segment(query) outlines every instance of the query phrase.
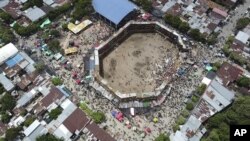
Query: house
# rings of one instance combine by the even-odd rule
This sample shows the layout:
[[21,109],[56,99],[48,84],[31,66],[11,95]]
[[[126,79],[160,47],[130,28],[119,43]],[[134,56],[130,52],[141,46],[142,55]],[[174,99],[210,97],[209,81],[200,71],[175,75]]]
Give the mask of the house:
[[3,86],[6,91],[10,92],[10,91],[14,90],[15,86],[12,82],[12,81],[7,78],[4,74],[5,73],[1,73],[0,76],[0,82]]
[[223,84],[225,86],[226,86],[235,81],[241,76],[242,76],[243,72],[241,69],[226,62],[225,63],[224,62],[218,71],[217,70],[217,75],[216,80]]
[[212,13],[211,11],[211,16],[217,18],[221,20],[225,19],[228,15],[227,12],[226,12],[222,10],[217,8],[213,8]]
[[47,129],[58,138],[62,138],[65,140],[72,140],[76,137],[83,131],[89,135],[89,138],[93,138],[97,139],[101,141],[115,141],[111,136],[102,129],[96,124],[91,121],[84,112],[68,99],[65,99],[60,105],[60,106],[63,110],[61,114],[59,115],[57,119],[53,120],[47,125]]
[[24,15],[29,19],[30,19],[30,21],[34,22],[40,19],[46,15],[46,13],[42,10],[39,8],[35,6],[32,8],[30,8],[26,10]]
[[4,62],[18,53],[18,49],[11,43],[8,44],[0,48],[0,65],[4,63]]
[[193,111],[192,114],[193,115],[202,122],[206,121],[207,119],[216,113],[220,111],[232,103],[233,100],[235,95],[234,92],[230,91],[218,82],[215,80],[213,80],[207,88],[201,98],[199,102]]
[[239,41],[240,41],[245,44],[247,44],[249,37],[250,39],[250,35],[247,34],[247,33],[240,31],[239,31],[235,38],[236,39]]
[[202,122],[198,120],[195,116],[191,115],[188,119],[185,124],[180,127],[180,130],[176,131],[176,133],[170,135],[170,140],[173,141],[200,141],[201,138],[206,131],[204,127],[203,130],[200,130]]
[[[20,11],[21,5],[21,4],[14,0],[10,0],[6,5],[4,4],[5,6],[1,8],[7,13],[10,14],[12,18],[16,19],[20,17],[22,13],[21,9]],[[1,0],[0,3],[2,3]]]
[[44,122],[40,122],[37,120],[35,120],[29,127],[24,130],[24,132],[23,132],[26,137],[22,140],[25,141],[35,141],[37,137],[41,136],[42,135],[47,133],[49,131],[45,128],[45,124]]

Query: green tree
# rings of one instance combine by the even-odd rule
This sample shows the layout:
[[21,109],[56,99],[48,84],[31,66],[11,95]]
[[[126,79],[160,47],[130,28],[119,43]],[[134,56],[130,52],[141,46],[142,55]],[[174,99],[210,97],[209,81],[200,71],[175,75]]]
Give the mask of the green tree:
[[246,17],[242,18],[241,18],[237,21],[236,25],[236,29],[239,30],[240,30],[246,27],[250,22],[250,18]]
[[176,123],[173,127],[173,131],[175,132],[180,129],[179,125],[177,124]]
[[20,131],[23,129],[20,127],[16,127],[18,128],[11,128],[7,129],[5,137],[7,141],[12,141],[16,139],[16,137],[20,135]]
[[0,11],[0,18],[7,24],[9,24],[13,22],[14,21],[10,14],[7,13],[3,11]]
[[34,66],[38,72],[41,72],[39,73],[43,72],[43,71],[45,68],[45,64],[42,62],[37,62]]
[[231,52],[229,56],[229,58],[235,62],[236,63],[240,65],[243,65],[247,63],[244,57],[239,54],[235,52]]
[[189,32],[189,34],[194,40],[202,42],[205,42],[205,39],[203,35],[201,34],[199,29],[191,29]]
[[150,0],[136,0],[136,4],[137,2],[145,11],[149,12],[153,9],[152,5],[152,1]]
[[179,30],[184,33],[187,33],[190,29],[190,27],[188,23],[186,22],[182,22],[179,26]]
[[180,116],[176,122],[178,125],[183,125],[184,124],[186,119],[182,116]]
[[199,97],[198,97],[195,95],[193,95],[191,99],[193,100],[191,101],[195,103],[199,101]]
[[14,41],[16,38],[12,31],[11,32],[10,28],[6,27],[5,25],[1,24],[1,21],[0,23],[0,32],[1,30],[0,35],[0,40],[1,38],[3,42],[7,44],[8,43]]
[[49,117],[52,119],[57,119],[57,118],[62,112],[63,111],[59,108],[56,108],[50,111],[52,112],[49,113]]
[[186,109],[190,111],[193,110],[194,106],[192,102],[189,102],[188,104],[187,102]]
[[55,77],[51,79],[52,83],[56,86],[58,85],[62,85],[63,83],[61,79],[57,77]]
[[222,49],[222,50],[225,55],[225,56],[229,56],[230,54],[229,45],[225,45]]
[[55,39],[54,39],[50,41],[49,40],[48,45],[49,49],[55,52],[59,52],[60,50],[61,49],[59,40]]
[[221,141],[228,141],[229,139],[228,134],[229,136],[229,125],[233,124],[240,125],[249,124],[250,122],[250,105],[249,107],[250,100],[250,96],[239,96],[232,105],[232,106],[226,109],[222,112],[218,113],[212,117],[208,119],[206,126],[208,130],[212,131],[210,132],[208,132],[208,136],[205,136],[204,139],[206,141],[212,141],[216,140]]
[[223,63],[218,61],[212,64],[213,70],[214,71],[216,72],[219,68],[220,70],[220,68],[222,64]]
[[73,19],[76,20],[80,20],[85,16],[90,13],[92,9],[91,0],[76,0],[75,9],[72,14]]
[[73,5],[71,3],[67,3],[63,5],[59,7],[58,7],[55,9],[49,12],[48,15],[49,19],[53,20],[58,18],[61,14],[65,13],[73,8]]
[[8,113],[4,112],[1,114],[1,121],[4,123],[9,123],[11,117]]
[[29,0],[33,3],[32,4],[38,7],[42,7],[43,5],[43,1],[41,0]]
[[62,28],[65,32],[68,28],[68,24],[66,23],[62,25]]
[[45,134],[47,135],[42,135],[37,138],[36,141],[63,141],[63,139],[59,139],[54,136],[55,135],[49,134]]
[[161,133],[155,140],[156,141],[170,141],[169,137],[165,134]]
[[24,124],[24,126],[28,127],[29,126],[35,121],[35,117],[31,116],[27,118],[26,119],[23,124]]
[[55,37],[60,37],[61,35],[59,31],[57,30],[52,30],[50,31],[50,35],[51,35]]
[[10,111],[15,107],[16,103],[15,99],[8,93],[6,93],[1,99],[0,101],[1,105],[1,110],[4,111],[8,111],[6,110]]
[[105,121],[106,119],[105,114],[102,112],[93,112],[91,115],[91,116],[96,123],[101,123]]
[[243,87],[250,88],[250,78],[243,76],[241,77],[237,80],[237,85],[241,87]]
[[207,84],[201,84],[201,85],[197,87],[196,92],[198,95],[202,95],[205,91],[207,86],[205,85]]

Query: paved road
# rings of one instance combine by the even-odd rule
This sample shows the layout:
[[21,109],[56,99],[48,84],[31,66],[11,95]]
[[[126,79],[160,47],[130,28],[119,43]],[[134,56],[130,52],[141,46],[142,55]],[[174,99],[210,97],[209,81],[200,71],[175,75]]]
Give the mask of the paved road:
[[224,37],[224,39],[228,39],[226,38],[235,32],[233,32],[235,29],[236,23],[238,19],[245,16],[246,15],[244,15],[250,5],[250,0],[246,0],[245,4],[243,5],[236,6],[238,7],[234,10],[229,13],[231,13],[233,14],[230,14],[230,18],[228,24],[225,25],[222,29],[222,31],[220,35],[218,36],[220,37]]

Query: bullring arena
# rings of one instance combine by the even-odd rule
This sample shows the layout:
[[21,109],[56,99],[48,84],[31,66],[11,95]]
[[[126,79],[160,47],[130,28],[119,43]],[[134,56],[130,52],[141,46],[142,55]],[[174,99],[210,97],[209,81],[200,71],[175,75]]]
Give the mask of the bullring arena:
[[99,63],[96,64],[95,77],[98,82],[115,95],[121,98],[129,98],[133,97],[142,98],[158,96],[165,87],[171,80],[172,77],[180,65],[179,51],[185,49],[185,47],[182,43],[181,38],[173,31],[156,22],[146,23],[131,22],[127,24],[108,40],[95,49],[98,51],[98,55],[95,56]]

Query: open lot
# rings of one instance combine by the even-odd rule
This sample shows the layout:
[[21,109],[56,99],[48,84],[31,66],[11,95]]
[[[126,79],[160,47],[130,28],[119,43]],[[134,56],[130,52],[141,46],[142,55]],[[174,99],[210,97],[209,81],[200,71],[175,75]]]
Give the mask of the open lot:
[[118,91],[122,93],[131,93],[136,92],[134,93],[152,92],[157,87],[157,81],[162,78],[160,72],[165,64],[172,60],[176,60],[178,56],[178,50],[175,45],[170,42],[166,39],[156,33],[137,33],[132,35],[107,56],[103,61],[104,77],[110,87],[112,87],[114,91]]

